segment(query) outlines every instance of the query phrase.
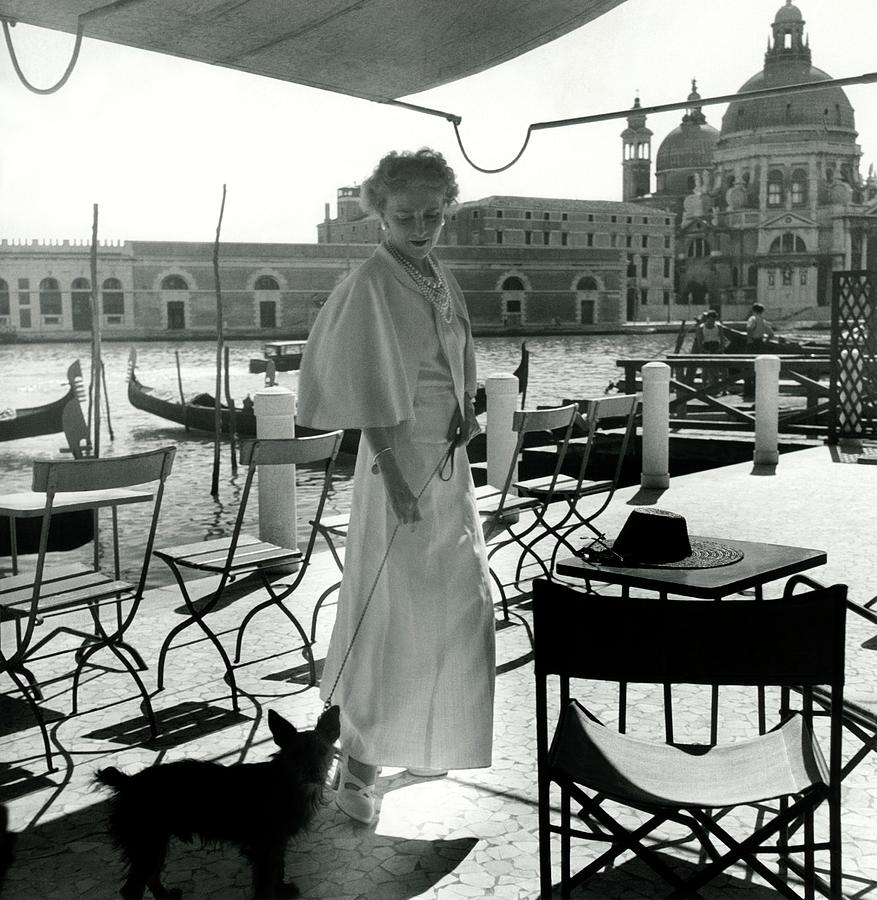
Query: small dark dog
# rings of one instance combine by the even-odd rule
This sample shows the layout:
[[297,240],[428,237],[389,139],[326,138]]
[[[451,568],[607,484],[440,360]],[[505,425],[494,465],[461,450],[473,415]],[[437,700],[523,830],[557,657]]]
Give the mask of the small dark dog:
[[228,842],[237,845],[252,864],[254,899],[299,896],[296,885],[284,882],[284,858],[288,840],[308,824],[319,805],[340,730],[339,709],[334,706],[322,713],[313,731],[301,732],[276,712],[269,710],[268,724],[279,751],[267,762],[226,766],[203,761],[185,760],[154,766],[129,776],[112,767],[98,771],[97,780],[115,790],[110,813],[110,832],[127,859],[130,871],[120,893],[125,900],[139,900],[148,886],[156,900],[180,898],[181,891],[164,887],[160,879],[171,834],[189,843],[196,836],[206,843]]

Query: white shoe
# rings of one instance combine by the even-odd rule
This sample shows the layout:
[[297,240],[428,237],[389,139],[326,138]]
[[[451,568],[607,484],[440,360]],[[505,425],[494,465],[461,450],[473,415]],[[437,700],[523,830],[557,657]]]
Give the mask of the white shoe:
[[346,760],[339,770],[339,782],[335,797],[336,805],[349,817],[363,824],[369,824],[373,821],[375,814],[375,784],[367,785],[349,771]]
[[448,769],[438,769],[423,767],[414,767],[408,766],[407,770],[409,774],[415,777],[428,778],[433,778],[442,777],[448,774]]

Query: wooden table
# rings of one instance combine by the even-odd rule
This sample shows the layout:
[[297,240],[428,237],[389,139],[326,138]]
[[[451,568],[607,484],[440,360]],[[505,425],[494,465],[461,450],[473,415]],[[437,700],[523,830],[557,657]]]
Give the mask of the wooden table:
[[[763,585],[827,563],[825,551],[791,546],[713,538],[725,545],[743,552],[742,559],[724,566],[694,569],[604,565],[578,557],[559,560],[556,567],[558,574],[585,580],[620,585],[625,595],[633,588],[656,592],[663,598],[672,595],[697,599],[719,600],[733,594],[753,589],[756,601],[763,600]],[[665,716],[665,730],[668,742],[673,740],[672,703],[669,688],[665,686],[664,696]],[[715,744],[717,736],[718,689],[714,686],[712,692],[711,739]],[[765,725],[764,692],[762,687],[759,691],[759,723],[763,732]],[[622,731],[624,703],[622,699]]]
[[[93,511],[95,518],[94,553],[95,568],[98,568],[97,516],[100,509],[111,507],[115,518],[117,506],[152,501],[153,493],[148,490],[140,490],[116,488],[92,491],[56,493],[52,513],[61,512]],[[9,518],[10,544],[13,574],[18,574],[18,553],[16,529],[16,520],[20,518],[30,518],[41,517],[44,512],[46,496],[43,492],[25,491],[0,495],[0,515]],[[119,574],[118,542],[114,539],[114,557],[116,578]]]
[[717,599],[753,588],[757,599],[762,598],[763,585],[827,563],[827,556],[824,551],[790,546],[715,538],[711,539],[743,552],[742,559],[728,565],[710,568],[690,569],[637,566],[608,566],[576,557],[559,560],[556,567],[558,573],[565,576],[621,585],[624,589],[637,588],[658,592],[663,598],[670,594],[701,599]]

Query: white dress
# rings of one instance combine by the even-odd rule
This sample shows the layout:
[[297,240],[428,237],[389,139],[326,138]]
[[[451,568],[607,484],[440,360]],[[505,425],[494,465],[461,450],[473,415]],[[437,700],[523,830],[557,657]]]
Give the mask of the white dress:
[[[426,487],[419,500],[422,522],[399,526],[387,498],[382,476],[371,473],[372,452],[363,438],[356,463],[351,514],[337,614],[321,684],[321,696],[341,706],[343,749],[365,764],[456,769],[491,765],[495,663],[494,618],[486,554],[465,447],[455,449],[453,471],[436,472],[448,446],[446,435],[461,392],[465,331],[457,316],[449,326],[434,314],[432,336],[426,335],[414,396],[414,418],[396,429],[395,456],[414,494]],[[355,640],[350,644],[366,602],[368,607]],[[336,687],[335,682],[349,647],[350,651]]]

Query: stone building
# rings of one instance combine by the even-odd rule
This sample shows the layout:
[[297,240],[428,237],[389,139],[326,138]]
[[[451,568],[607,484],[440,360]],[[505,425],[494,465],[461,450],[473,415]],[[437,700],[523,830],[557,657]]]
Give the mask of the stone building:
[[[625,200],[673,211],[677,223],[675,288],[682,303],[689,299],[695,307],[715,306],[725,319],[744,319],[752,302],[761,301],[772,319],[795,318],[826,321],[830,318],[831,273],[836,270],[864,267],[877,259],[877,184],[872,168],[864,181],[859,172],[860,153],[852,106],[841,88],[731,101],[718,131],[708,124],[698,102],[700,97],[694,84],[682,123],[663,140],[655,157],[655,192],[642,174],[643,160],[651,157],[645,120],[636,102],[623,137]],[[769,87],[816,82],[831,77],[813,65],[802,12],[789,0],[775,14],[763,68],[740,88],[740,93]],[[633,141],[646,145],[632,163],[629,148]],[[629,185],[647,186],[641,194],[627,194]],[[637,166],[636,180],[628,171]]]
[[[481,256],[492,272],[495,260],[505,258],[514,265],[495,282],[503,295],[500,308],[501,322],[509,325],[545,323],[557,320],[564,325],[594,325],[632,321],[666,321],[677,314],[673,306],[674,219],[669,215],[635,203],[515,196],[492,196],[454,205],[447,213],[440,254],[461,279],[456,262],[465,246],[470,263]],[[330,218],[327,203],[325,220],[317,226],[320,243],[378,243],[381,239],[379,219],[358,210],[359,186],[338,189],[336,218]],[[461,282],[471,307],[478,292],[484,302],[483,287],[475,291],[470,267]]]

